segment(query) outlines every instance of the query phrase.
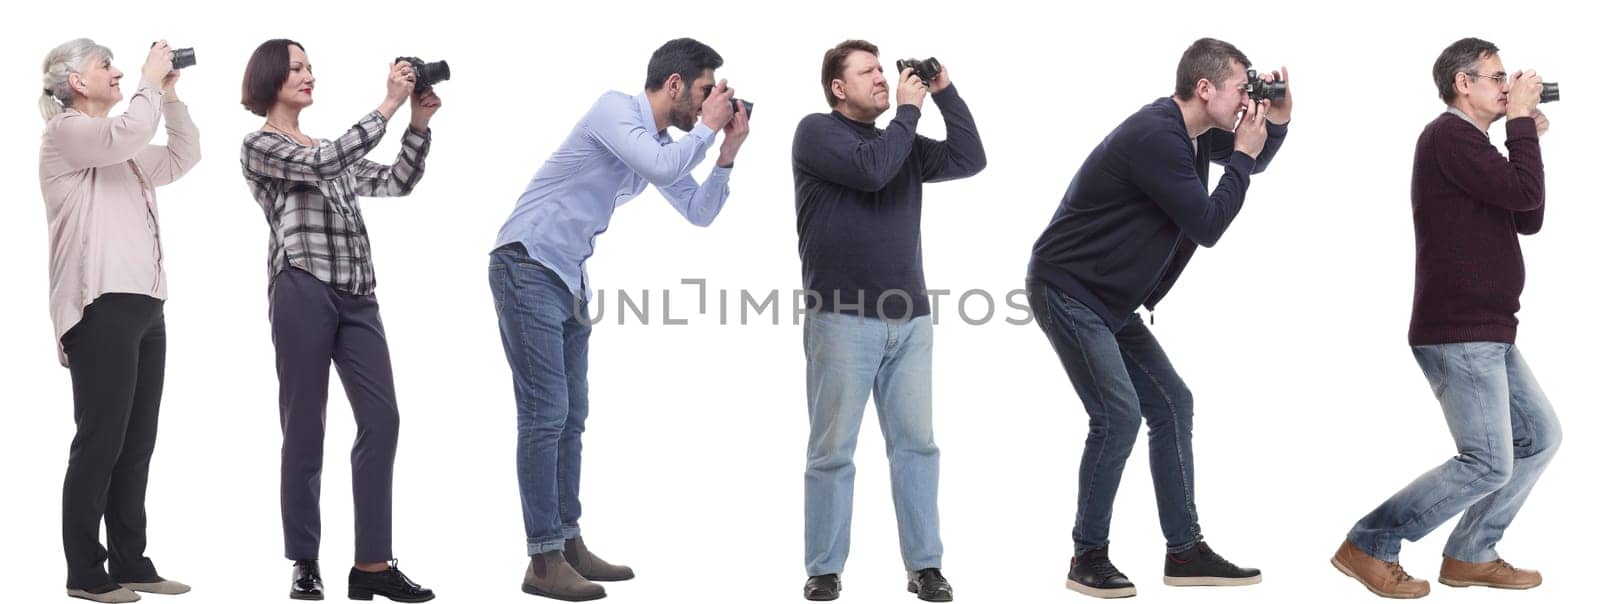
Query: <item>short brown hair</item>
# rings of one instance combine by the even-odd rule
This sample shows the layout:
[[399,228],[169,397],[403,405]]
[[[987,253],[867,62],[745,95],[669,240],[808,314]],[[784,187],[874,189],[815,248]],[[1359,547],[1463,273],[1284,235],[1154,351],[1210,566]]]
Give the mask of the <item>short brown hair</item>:
[[1175,88],[1175,96],[1182,101],[1193,98],[1196,85],[1201,78],[1212,82],[1213,86],[1220,86],[1222,82],[1230,73],[1230,61],[1236,61],[1246,68],[1251,66],[1249,59],[1238,49],[1230,43],[1211,38],[1201,38],[1192,43],[1184,53],[1179,63]]
[[264,117],[276,102],[279,91],[289,76],[289,54],[288,47],[292,45],[304,49],[300,43],[286,39],[274,39],[263,43],[254,51],[247,64],[244,74],[242,86],[242,105],[252,113]]
[[840,100],[834,96],[831,85],[833,80],[843,78],[847,59],[854,51],[865,51],[877,57],[879,53],[878,47],[868,41],[852,39],[840,43],[826,52],[823,59],[821,81],[827,101],[830,107],[836,106]]

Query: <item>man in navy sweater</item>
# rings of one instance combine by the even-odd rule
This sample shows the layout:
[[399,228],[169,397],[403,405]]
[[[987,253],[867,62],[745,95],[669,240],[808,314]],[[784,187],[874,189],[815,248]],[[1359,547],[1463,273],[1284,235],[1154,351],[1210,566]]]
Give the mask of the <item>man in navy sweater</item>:
[[[1416,146],[1411,194],[1417,250],[1414,303],[1408,342],[1439,401],[1459,455],[1422,475],[1356,523],[1332,560],[1334,566],[1384,597],[1411,598],[1428,595],[1429,583],[1409,576],[1397,562],[1402,540],[1415,542],[1460,512],[1462,517],[1446,543],[1438,580],[1447,585],[1529,589],[1543,582],[1539,572],[1519,569],[1502,560],[1494,548],[1558,448],[1562,436],[1559,421],[1514,342],[1525,272],[1518,236],[1538,233],[1544,218],[1543,168],[1539,140],[1550,124],[1538,107],[1542,79],[1531,70],[1507,74],[1493,44],[1469,37],[1448,46],[1434,64],[1433,78],[1447,109],[1424,129]],[[1503,116],[1509,160],[1490,143],[1488,127]]]
[[[987,159],[970,113],[944,70],[927,83],[908,69],[898,75],[895,116],[886,129],[875,128],[874,120],[890,108],[888,84],[880,65],[876,45],[851,39],[824,53],[821,82],[832,112],[808,115],[797,126],[792,153],[800,253],[809,311],[804,326],[810,430],[805,477],[805,598],[812,600],[835,600],[849,545],[854,469],[852,458],[868,396],[875,398],[889,458],[892,492],[909,590],[928,601],[952,601],[953,592],[942,574],[937,502],[939,451],[933,439],[931,406],[931,324],[920,247],[921,192],[923,183],[965,178],[982,171]],[[940,142],[916,134],[925,95],[930,94],[943,113],[948,139]]]
[[[1260,582],[1259,570],[1238,568],[1212,551],[1202,539],[1195,505],[1191,395],[1135,309],[1142,305],[1151,310],[1169,290],[1199,245],[1213,246],[1241,208],[1252,174],[1263,171],[1286,137],[1292,98],[1254,103],[1246,93],[1248,58],[1230,43],[1204,38],[1191,44],[1180,60],[1174,94],[1149,104],[1124,121],[1091,152],[1072,181],[1054,217],[1034,246],[1027,286],[1029,305],[1058,355],[1090,418],[1089,433],[1080,465],[1074,551],[1067,588],[1092,596],[1108,598],[1134,596],[1135,586],[1110,562],[1107,552],[1113,500],[1143,417],[1149,425],[1149,453],[1161,525],[1167,542],[1166,585],[1246,585]],[[1215,191],[1207,192],[1209,162],[1219,163],[1225,170]],[[1262,80],[1287,83],[1287,70],[1264,75]]]

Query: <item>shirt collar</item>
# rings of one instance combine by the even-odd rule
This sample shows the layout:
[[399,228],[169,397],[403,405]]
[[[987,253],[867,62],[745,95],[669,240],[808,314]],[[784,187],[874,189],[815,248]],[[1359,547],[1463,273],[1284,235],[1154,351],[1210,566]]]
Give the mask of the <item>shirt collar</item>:
[[670,135],[657,126],[654,121],[653,111],[646,92],[642,92],[634,97],[641,117],[641,122],[653,138],[659,142],[666,143],[672,142]]
[[1447,112],[1456,116],[1466,121],[1476,129],[1483,133],[1486,137],[1489,136],[1488,131],[1480,128],[1476,122],[1464,112],[1453,106],[1447,107]]

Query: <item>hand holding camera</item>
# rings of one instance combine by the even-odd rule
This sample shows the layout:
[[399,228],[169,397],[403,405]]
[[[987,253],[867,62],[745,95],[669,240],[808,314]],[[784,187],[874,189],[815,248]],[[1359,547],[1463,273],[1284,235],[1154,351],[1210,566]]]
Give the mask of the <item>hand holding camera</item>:
[[443,104],[433,87],[415,91],[410,98],[411,115],[410,122],[410,128],[420,133],[427,131],[430,120]]
[[927,86],[917,75],[914,69],[906,66],[901,72],[895,96],[897,105],[912,105],[921,109],[927,90]]
[[749,134],[749,111],[751,104],[745,101],[735,100],[737,108],[726,128],[722,130],[724,138],[720,148],[720,155],[716,165],[723,167],[732,167],[738,151]]
[[413,66],[405,62],[394,62],[389,66],[386,83],[386,96],[379,109],[386,119],[391,118],[400,105],[408,100],[415,90],[415,77]]
[[1536,135],[1541,137],[1549,130],[1550,121],[1548,117],[1540,110],[1536,108],[1531,115],[1535,119]]
[[[949,87],[951,82],[948,69],[942,67],[932,81],[927,81],[930,94],[936,94],[944,90]],[[930,62],[935,60],[930,58]]]
[[1532,116],[1542,96],[1544,88],[1542,84],[1542,80],[1534,70],[1526,70],[1512,74],[1507,103],[1507,118],[1511,119]]
[[701,122],[714,131],[720,131],[727,127],[734,118],[733,100],[734,90],[727,86],[726,79],[719,81],[704,101],[701,107]]
[[165,84],[166,77],[175,71],[173,60],[173,53],[166,40],[160,40],[153,44],[141,69],[141,80]]
[[1264,100],[1248,105],[1246,111],[1234,130],[1235,140],[1235,150],[1242,152],[1255,159],[1263,149],[1267,138],[1265,115],[1271,110],[1272,100]]
[[1286,66],[1259,77],[1255,70],[1247,70],[1246,92],[1254,102],[1271,101],[1270,108],[1265,118],[1273,124],[1283,125],[1289,122],[1292,105],[1292,96],[1289,90],[1288,73]]

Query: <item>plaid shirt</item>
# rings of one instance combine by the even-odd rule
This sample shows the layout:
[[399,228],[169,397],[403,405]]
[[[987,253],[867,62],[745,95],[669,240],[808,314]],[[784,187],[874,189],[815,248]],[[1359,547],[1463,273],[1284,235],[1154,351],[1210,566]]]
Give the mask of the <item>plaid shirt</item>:
[[302,146],[284,134],[257,131],[245,136],[241,156],[242,169],[255,198],[262,208],[271,229],[268,264],[270,278],[291,267],[304,270],[335,289],[358,295],[372,294],[376,286],[369,241],[356,196],[389,197],[408,195],[422,176],[432,132],[418,133],[407,128],[397,160],[389,167],[362,158],[379,144],[388,121],[377,111],[368,114],[336,141],[323,140],[315,147]]

